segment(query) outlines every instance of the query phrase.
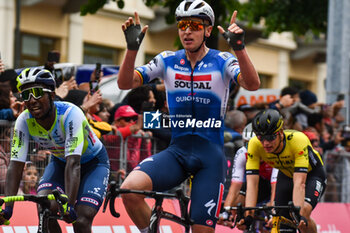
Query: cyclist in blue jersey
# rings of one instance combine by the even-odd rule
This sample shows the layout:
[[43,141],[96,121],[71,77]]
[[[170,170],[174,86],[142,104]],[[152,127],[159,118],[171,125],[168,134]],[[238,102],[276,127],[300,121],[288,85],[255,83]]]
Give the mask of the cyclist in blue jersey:
[[[90,233],[93,219],[102,204],[107,188],[109,172],[109,162],[107,153],[104,146],[94,133],[80,108],[68,102],[54,102],[56,81],[48,70],[37,68],[26,68],[17,78],[17,87],[19,91],[27,109],[16,120],[11,150],[11,159],[6,178],[5,195],[16,195],[22,175],[24,165],[27,160],[30,141],[32,140],[41,146],[51,151],[52,155],[50,161],[40,180],[38,188],[38,195],[45,195],[51,193],[53,189],[57,189],[68,196],[68,204],[65,209],[65,222],[73,223],[74,233]],[[5,219],[10,219],[13,211],[13,203],[7,203],[5,208],[0,214],[0,224],[4,223]],[[62,232],[56,220],[50,219],[49,226],[49,232]]]
[[[175,52],[165,51],[159,54],[149,63],[135,69],[134,65],[138,49],[147,30],[148,25],[141,29],[139,15],[135,12],[135,22],[131,16],[122,26],[127,44],[127,50],[119,72],[118,84],[120,89],[129,89],[137,87],[159,77],[163,79],[166,87],[172,133],[172,138],[169,148],[144,160],[130,173],[122,184],[122,188],[145,190],[165,191],[180,184],[190,176],[193,176],[191,195],[191,218],[195,221],[191,232],[198,233],[206,233],[213,232],[219,215],[227,165],[223,150],[223,123],[230,85],[239,85],[249,90],[255,90],[259,88],[260,80],[244,46],[244,31],[235,23],[237,12],[233,13],[227,32],[220,25],[218,28],[235,52],[237,58],[230,53],[207,48],[205,41],[210,35],[214,25],[214,13],[211,7],[203,0],[184,0],[176,10],[176,16],[179,36],[184,49]],[[148,232],[151,211],[141,195],[126,194],[122,196],[124,204],[130,217],[142,233]],[[158,114],[153,113],[153,118],[157,118]]]

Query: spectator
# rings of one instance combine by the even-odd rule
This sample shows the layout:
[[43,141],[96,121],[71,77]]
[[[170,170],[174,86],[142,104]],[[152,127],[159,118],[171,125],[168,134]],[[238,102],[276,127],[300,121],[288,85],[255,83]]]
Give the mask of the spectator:
[[18,195],[27,194],[37,194],[37,190],[38,176],[38,171],[35,165],[36,164],[30,163],[32,162],[27,162],[23,171],[23,172],[22,184],[18,191]]
[[[113,127],[115,133],[112,135],[108,134],[103,136],[105,142],[111,165],[111,179],[116,179],[119,174],[124,178],[126,172],[129,172],[140,162],[141,158],[145,158],[151,155],[151,144],[149,139],[144,139],[137,137],[128,137],[139,133],[144,136],[145,132],[141,130],[142,126],[142,117],[137,114],[131,106],[127,105],[124,105],[119,107],[115,113]],[[119,165],[120,157],[120,147],[126,138],[128,138],[127,143],[127,171],[120,169],[120,163]],[[148,135],[151,136],[150,134],[148,131]],[[141,141],[145,140],[144,143]]]
[[[309,90],[304,90],[299,93],[299,96],[302,104],[307,107],[307,108],[304,107],[302,111],[300,111],[298,107],[293,109],[298,109],[294,115],[295,115],[296,123],[293,128],[294,128],[301,131],[308,127],[307,121],[309,113],[310,114],[311,114],[319,112],[321,111],[315,107],[320,105],[320,103],[317,103],[317,97],[314,93]],[[315,110],[313,112],[312,108],[313,109]]]
[[280,97],[279,99],[269,104],[269,108],[274,109],[279,111],[283,109],[283,108],[287,108],[293,105],[295,101],[299,98],[298,91],[296,88],[290,87],[286,87],[281,90]]
[[151,87],[147,85],[143,85],[133,89],[129,92],[125,98],[126,98],[126,103],[132,107],[137,113],[141,113],[144,111],[153,111],[155,107],[156,100],[154,96],[154,94]]
[[0,128],[0,193],[4,195],[5,180],[10,158],[11,134],[11,130],[10,126],[6,125],[2,125]]
[[107,99],[103,99],[99,106],[99,110],[96,112],[96,116],[98,116],[102,121],[107,122],[109,121],[110,114],[109,110],[110,106],[111,106],[109,102],[111,101]]
[[17,118],[24,108],[24,103],[19,102],[14,95],[13,95],[9,85],[0,85],[0,119],[4,120],[13,121]]
[[73,103],[81,108],[85,114],[94,132],[97,136],[99,138],[101,138],[101,135],[111,132],[112,130],[111,126],[106,122],[104,122],[94,113],[98,112],[99,108],[99,104],[100,104],[102,100],[102,96],[99,91],[96,92],[92,95],[88,94],[88,92],[80,90],[71,90],[68,94],[64,99],[64,101],[67,101]]
[[[242,138],[242,133],[244,128],[247,123],[247,118],[243,112],[238,110],[232,110],[228,112],[227,111],[224,123],[225,127],[224,128],[224,142],[228,142],[231,141],[233,142],[237,140],[241,140]],[[238,148],[242,147],[243,145],[242,140]]]

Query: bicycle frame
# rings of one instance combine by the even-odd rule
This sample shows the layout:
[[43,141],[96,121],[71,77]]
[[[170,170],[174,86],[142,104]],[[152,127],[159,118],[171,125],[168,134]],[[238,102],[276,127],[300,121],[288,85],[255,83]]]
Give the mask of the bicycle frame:
[[[108,203],[109,201],[110,210],[113,217],[119,218],[120,214],[115,211],[115,198],[121,194],[129,194],[131,193],[144,195],[151,198],[155,199],[155,203],[152,209],[150,221],[150,233],[157,233],[161,218],[166,219],[177,223],[185,227],[185,232],[189,233],[191,224],[192,226],[194,221],[189,218],[188,210],[189,198],[184,195],[181,189],[178,189],[175,194],[166,193],[151,191],[134,190],[124,189],[118,189],[116,182],[111,182],[110,187],[107,193],[106,198],[104,203],[103,212],[105,212]],[[164,198],[175,198],[179,200],[181,215],[181,217],[169,212],[163,210],[162,206]]]
[[[10,196],[4,197],[0,199],[0,210],[1,212],[1,207],[4,203],[22,201],[29,201],[34,202],[40,205],[42,209],[39,213],[38,233],[48,233],[48,223],[49,219],[62,219],[64,214],[64,210],[63,207],[68,201],[68,199],[66,195],[64,195],[60,194],[58,190],[53,190],[53,194],[43,195],[35,195],[27,194],[15,196]],[[54,199],[57,203],[59,207],[59,215],[55,214],[51,214],[49,201],[50,201]],[[11,222],[7,221],[6,220],[5,225],[9,225],[10,223]]]

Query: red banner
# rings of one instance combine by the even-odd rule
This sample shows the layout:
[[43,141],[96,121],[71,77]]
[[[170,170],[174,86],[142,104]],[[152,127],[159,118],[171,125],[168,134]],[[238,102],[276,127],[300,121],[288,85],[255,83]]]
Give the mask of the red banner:
[[[344,233],[349,232],[347,223],[350,223],[350,204],[338,203],[319,203],[313,212],[312,217],[316,221],[319,233]],[[93,233],[139,233],[138,229],[129,218],[123,206],[121,199],[116,199],[116,209],[121,214],[121,218],[115,218],[110,214],[109,209],[104,213],[100,210],[94,220],[92,230]],[[0,226],[0,233],[36,233],[38,221],[35,204],[30,202],[18,202],[15,206],[14,213],[9,226]],[[177,224],[167,220],[162,220],[161,222],[160,233],[177,233],[184,232],[183,228]],[[168,200],[164,200],[163,207],[167,211],[178,214],[179,209],[176,201]],[[215,231],[217,233],[236,233],[241,231],[218,225]],[[73,229],[71,225],[59,220],[63,233],[73,233]],[[151,199],[146,201],[152,206],[153,202]]]

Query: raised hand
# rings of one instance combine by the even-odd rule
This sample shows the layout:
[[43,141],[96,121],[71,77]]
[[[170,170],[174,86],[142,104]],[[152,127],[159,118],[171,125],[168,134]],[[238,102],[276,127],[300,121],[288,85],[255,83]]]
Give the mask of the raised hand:
[[127,48],[130,50],[138,50],[141,43],[148,28],[148,26],[147,25],[143,27],[142,32],[141,29],[140,20],[139,16],[137,12],[134,13],[135,17],[135,24],[132,17],[129,17],[122,26],[122,29],[124,32],[127,44]]
[[236,23],[236,21],[237,11],[234,11],[231,18],[229,28],[228,26],[228,31],[226,31],[220,26],[217,27],[219,31],[227,41],[232,48],[235,51],[244,49],[245,45],[244,44],[244,30],[239,27]]

